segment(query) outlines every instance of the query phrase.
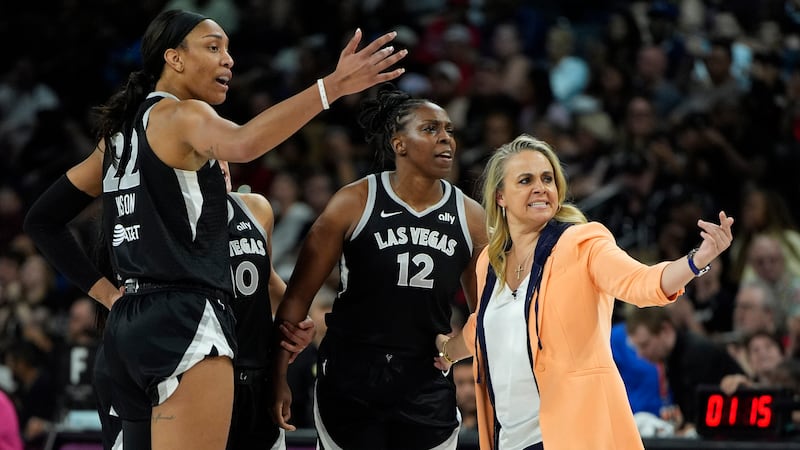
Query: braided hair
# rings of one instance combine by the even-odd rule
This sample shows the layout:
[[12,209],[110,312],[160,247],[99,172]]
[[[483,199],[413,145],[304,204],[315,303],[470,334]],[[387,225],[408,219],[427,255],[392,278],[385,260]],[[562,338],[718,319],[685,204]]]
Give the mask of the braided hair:
[[394,161],[395,156],[391,141],[392,137],[398,132],[403,130],[410,120],[408,116],[420,106],[431,102],[425,99],[415,98],[409,94],[396,88],[392,83],[384,83],[379,86],[376,98],[364,100],[357,121],[364,131],[366,141],[370,147],[374,151],[383,165],[390,161]]

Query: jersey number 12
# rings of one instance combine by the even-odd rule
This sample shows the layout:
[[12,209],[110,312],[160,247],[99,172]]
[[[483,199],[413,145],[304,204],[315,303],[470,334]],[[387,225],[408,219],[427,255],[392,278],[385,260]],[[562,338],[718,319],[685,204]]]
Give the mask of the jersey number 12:
[[[432,279],[428,278],[434,268],[434,261],[428,254],[422,253],[416,255],[410,259],[410,253],[406,252],[397,255],[397,260],[400,267],[397,286],[423,288],[428,289],[432,289],[434,283]],[[409,262],[413,262],[416,267],[420,267],[419,271],[409,279]]]

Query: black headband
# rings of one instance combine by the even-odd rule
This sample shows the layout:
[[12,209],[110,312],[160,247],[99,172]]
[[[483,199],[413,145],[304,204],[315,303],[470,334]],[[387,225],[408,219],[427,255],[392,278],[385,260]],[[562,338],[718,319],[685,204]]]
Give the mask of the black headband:
[[156,77],[160,76],[164,64],[163,55],[166,50],[172,48],[177,48],[185,38],[199,23],[209,18],[193,12],[178,10],[174,10],[163,13],[164,19],[166,19],[162,29],[160,35],[155,38],[158,44],[152,48],[153,52],[149,55],[143,55],[144,68],[146,72]]
[[175,15],[164,32],[163,42],[165,45],[164,50],[177,47],[192,30],[201,22],[208,18],[197,13],[186,11],[182,11]]

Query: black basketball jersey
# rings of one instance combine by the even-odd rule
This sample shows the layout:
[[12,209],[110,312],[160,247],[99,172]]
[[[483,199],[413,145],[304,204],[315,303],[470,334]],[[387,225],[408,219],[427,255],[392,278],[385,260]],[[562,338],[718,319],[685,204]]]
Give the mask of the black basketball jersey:
[[235,360],[235,366],[242,368],[265,368],[267,360],[273,321],[268,287],[271,270],[270,256],[267,251],[267,233],[236,192],[228,195],[228,223],[230,262],[230,270],[233,282],[233,297],[231,302],[236,320],[236,332],[238,343],[238,350]]
[[230,292],[231,285],[228,261],[225,182],[220,168],[215,160],[209,160],[198,172],[172,168],[163,163],[153,151],[147,139],[146,130],[151,108],[163,98],[173,96],[162,92],[152,92],[141,105],[132,124],[126,124],[125,131],[114,135],[104,157],[103,200],[103,227],[107,237],[113,268],[120,279],[136,278],[165,282],[182,283],[206,286]]
[[428,356],[433,348],[435,334],[450,332],[451,303],[460,287],[460,278],[471,258],[473,246],[466,219],[463,193],[448,182],[441,180],[444,193],[440,201],[420,213],[416,211],[397,196],[391,188],[388,172],[367,177],[369,189],[366,207],[349,241],[345,242],[340,263],[341,283],[339,295],[326,319],[329,334],[359,343],[378,347],[399,355]]

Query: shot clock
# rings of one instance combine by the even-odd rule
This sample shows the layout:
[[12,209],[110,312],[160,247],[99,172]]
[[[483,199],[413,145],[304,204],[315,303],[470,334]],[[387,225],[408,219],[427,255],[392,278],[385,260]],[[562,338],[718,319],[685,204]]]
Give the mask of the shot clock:
[[779,389],[745,389],[741,388],[731,395],[726,395],[716,386],[699,386],[697,390],[698,412],[696,423],[697,433],[706,438],[737,439],[766,439],[780,437],[790,418],[793,402],[792,394],[788,391]]

